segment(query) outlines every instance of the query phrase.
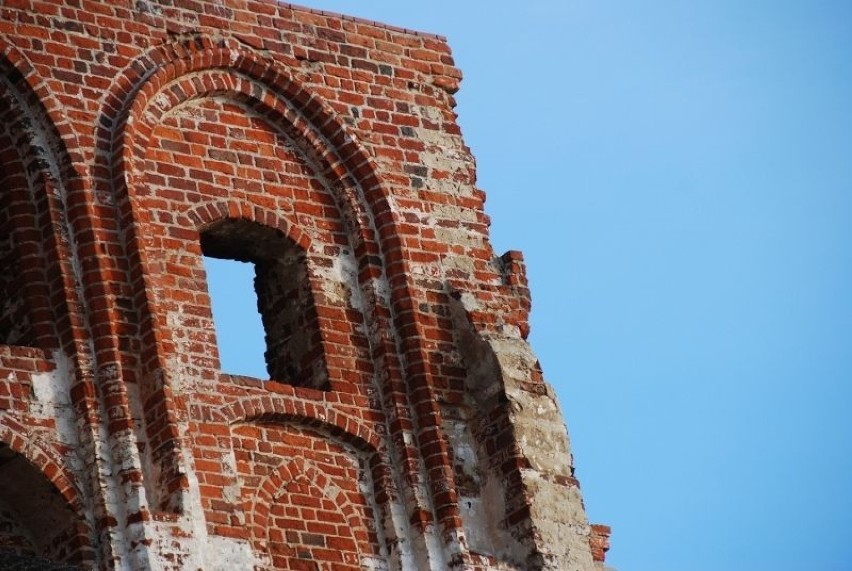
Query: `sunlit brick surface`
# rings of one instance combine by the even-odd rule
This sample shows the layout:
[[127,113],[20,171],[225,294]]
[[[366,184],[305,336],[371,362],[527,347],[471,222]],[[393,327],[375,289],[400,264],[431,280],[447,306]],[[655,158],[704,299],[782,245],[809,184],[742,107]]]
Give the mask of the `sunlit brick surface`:
[[[522,255],[492,251],[473,159],[463,142],[453,110],[460,77],[444,38],[268,1],[154,0],[95,2],[16,0],[0,4],[0,466],[0,558],[29,558],[34,568],[53,564],[102,569],[354,569],[597,569],[609,544],[600,530],[590,537],[561,414],[527,341],[530,302]],[[264,325],[268,376],[256,379],[221,372],[202,256],[252,262],[257,271],[248,306],[258,308]]]

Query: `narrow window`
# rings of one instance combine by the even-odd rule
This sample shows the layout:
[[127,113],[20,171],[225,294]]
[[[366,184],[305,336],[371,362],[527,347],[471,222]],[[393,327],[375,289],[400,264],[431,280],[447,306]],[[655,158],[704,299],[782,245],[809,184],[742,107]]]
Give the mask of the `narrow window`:
[[259,378],[265,378],[268,374],[263,349],[265,345],[264,328],[257,306],[257,298],[254,291],[255,265],[250,263],[204,256],[204,264],[222,371]]
[[[298,246],[275,229],[245,220],[224,219],[206,228],[201,234],[201,246],[204,257],[232,261],[224,266],[237,277],[254,272],[254,293],[244,286],[242,294],[225,292],[224,299],[213,300],[214,317],[235,311],[245,314],[259,313],[266,348],[264,353],[267,376],[279,382],[328,390],[328,381],[317,317],[308,277],[305,253]],[[251,365],[252,360],[243,343],[252,339],[252,325],[237,325],[220,337],[219,331],[230,328],[226,323],[217,322],[217,336],[224,369],[230,369],[235,357],[234,372],[249,372],[259,368]],[[226,339],[238,337],[241,342],[232,347]],[[211,297],[220,298],[223,296],[210,288]],[[227,310],[216,311],[220,306],[229,306]]]

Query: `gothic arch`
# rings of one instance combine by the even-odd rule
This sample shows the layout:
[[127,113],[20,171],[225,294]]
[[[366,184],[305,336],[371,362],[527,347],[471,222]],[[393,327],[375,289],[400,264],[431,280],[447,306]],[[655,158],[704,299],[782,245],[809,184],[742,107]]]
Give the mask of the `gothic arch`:
[[[338,460],[333,473],[320,463],[301,457],[284,459],[258,483],[252,485],[253,492],[243,499],[247,535],[259,554],[267,553],[275,568],[283,568],[281,559],[316,559],[326,564],[341,565],[341,569],[359,569],[368,564],[362,557],[384,561],[388,556],[388,538],[384,535],[389,528],[386,518],[392,517],[385,502],[376,502],[376,496],[384,492],[374,486],[372,490],[366,490],[361,482],[366,468],[360,460],[357,474],[347,473]],[[328,437],[320,432],[316,434],[324,439]],[[289,423],[278,426],[297,426]]]
[[219,408],[216,416],[227,424],[232,425],[239,422],[262,421],[282,421],[293,422],[307,426],[319,427],[357,449],[371,454],[375,454],[386,448],[377,434],[359,419],[322,403],[279,398],[271,396],[264,396],[245,398]]
[[[316,160],[319,164],[332,165],[322,170],[328,183],[347,186],[352,179],[340,172],[344,164],[332,157],[332,152],[304,119],[286,103],[283,96],[245,76],[237,75],[236,70],[200,69],[196,75],[176,77],[170,81],[162,81],[156,73],[145,86],[144,93],[155,91],[147,97],[140,94],[130,109],[126,132],[121,135],[122,142],[120,148],[116,149],[114,172],[123,172],[127,187],[117,189],[119,202],[124,210],[123,217],[133,220],[132,202],[140,183],[141,164],[155,125],[172,109],[191,100],[201,99],[214,95],[226,94],[255,108],[274,125],[286,131],[294,141],[306,141],[309,148],[320,153]],[[348,222],[350,238],[356,236],[365,249],[373,249],[367,226],[363,223],[370,216],[360,210],[360,203],[354,199],[354,189],[349,189],[346,204],[339,204],[342,219]],[[132,284],[136,292],[151,292],[143,284],[149,272],[143,269],[150,266],[144,247],[137,247],[142,238],[132,225],[128,230],[135,235],[128,240],[134,261],[143,267],[140,277],[143,283]],[[147,309],[142,311],[146,322],[158,314],[155,301],[146,295]],[[256,213],[256,209],[248,210],[243,204],[239,215],[268,218],[268,213]],[[155,322],[149,324],[154,339],[161,340],[161,327]],[[361,255],[360,264],[368,266],[375,263]],[[360,243],[352,243],[357,256]],[[296,224],[290,223],[289,228],[299,228]],[[154,86],[161,86],[159,90],[154,91]],[[340,194],[332,191],[333,196]]]
[[[22,54],[0,37],[0,98],[6,103],[4,113],[0,113],[0,174],[5,176],[8,184],[4,198],[14,204],[19,213],[11,226],[24,234],[28,249],[33,250],[32,242],[41,243],[39,255],[29,252],[22,277],[32,291],[26,297],[34,318],[32,343],[46,349],[61,347],[68,353],[75,355],[86,349],[80,325],[81,319],[76,310],[79,306],[71,263],[72,257],[65,234],[71,230],[65,215],[64,195],[70,180],[77,180],[69,147],[76,148],[76,138],[70,126],[61,114],[61,108],[33,67]],[[61,310],[54,309],[57,299],[62,300]],[[51,267],[57,267],[59,272],[48,272]]]
[[74,476],[66,470],[58,460],[35,440],[25,436],[24,427],[8,416],[0,421],[0,477],[4,483],[0,490],[0,503],[28,533],[34,553],[29,554],[79,565],[92,564],[94,552],[91,546],[91,523],[87,519],[79,488],[75,484]]
[[73,483],[73,476],[64,469],[57,460],[53,459],[51,455],[35,441],[26,437],[24,426],[7,416],[0,420],[0,441],[25,458],[45,476],[62,496],[70,507],[82,518],[83,508],[78,488]]
[[[97,133],[99,147],[107,150],[112,162],[103,166],[114,175],[104,182],[118,181],[114,191],[126,210],[129,206],[126,199],[135,183],[132,166],[138,163],[158,118],[174,103],[158,97],[166,85],[176,82],[184,100],[206,93],[229,91],[253,100],[278,117],[276,124],[289,125],[298,138],[307,142],[322,164],[326,179],[344,185],[340,190],[345,197],[347,215],[360,241],[356,246],[361,282],[367,284],[387,273],[389,277],[406,275],[407,263],[397,245],[396,217],[390,207],[387,190],[372,159],[327,104],[307,90],[281,66],[244,49],[234,40],[197,36],[190,39],[156,48],[132,64],[114,84]],[[217,70],[225,80],[218,84],[210,78],[193,81],[190,74]],[[388,330],[390,315],[383,310],[375,316],[384,330]],[[402,302],[398,309],[409,321],[413,319],[409,303]],[[403,279],[395,287],[406,289],[400,299],[406,300],[412,297]],[[132,213],[125,211],[121,213],[125,220],[132,220]],[[398,366],[388,362],[390,371],[398,371]],[[376,301],[381,303],[385,296],[377,295]],[[295,65],[295,60],[284,63]]]
[[197,206],[179,215],[178,221],[183,223],[184,227],[202,228],[220,220],[228,218],[245,219],[270,228],[275,228],[304,251],[309,251],[311,247],[311,240],[309,235],[303,231],[296,225],[259,207],[243,203],[239,201],[226,199],[218,201],[211,201]]
[[[342,490],[336,489],[332,481],[309,462],[299,457],[282,464],[263,482],[254,498],[247,501],[246,513],[250,514],[247,523],[257,550],[269,550],[273,543],[300,543],[308,546],[301,555],[314,557],[310,550],[311,544],[323,551],[334,551],[343,560],[337,564],[341,570],[356,570],[361,568],[362,547],[351,532],[363,527],[363,522],[359,521],[357,509]],[[345,524],[336,526],[334,540],[340,542],[332,546],[326,545],[325,534],[312,533],[308,530],[282,530],[277,526],[273,513],[281,497],[286,497],[291,486],[297,491],[323,504],[319,507],[325,514],[322,523],[324,527],[334,527],[335,519]],[[275,541],[276,534],[284,535],[284,541]],[[298,550],[294,549],[292,555],[299,556]],[[302,537],[306,535],[310,536],[306,542]]]
[[[16,111],[18,136],[14,141],[15,150],[9,165],[25,190],[10,191],[19,201],[30,202],[25,208],[32,237],[42,245],[42,255],[30,264],[30,273],[43,275],[41,282],[34,285],[35,295],[31,297],[32,311],[39,314],[40,329],[35,343],[45,349],[59,349],[73,360],[71,401],[77,414],[85,418],[77,445],[81,456],[92,453],[98,415],[92,356],[86,330],[87,324],[81,313],[84,304],[78,286],[88,292],[97,280],[80,281],[97,263],[94,256],[77,257],[79,250],[90,251],[95,241],[90,225],[92,200],[83,199],[73,208],[75,197],[85,195],[85,180],[77,169],[84,169],[85,162],[76,134],[61,105],[37,70],[19,51],[0,35],[0,98],[7,102],[6,111]],[[50,478],[62,494],[69,494],[76,489],[74,502],[80,502],[79,490],[70,485],[71,478],[53,464],[40,465],[41,455],[27,459]],[[87,480],[82,491],[84,495],[95,494],[99,485],[96,480]],[[79,261],[82,274],[75,272],[75,261]],[[6,125],[0,125],[1,133]]]
[[[380,369],[386,372],[383,390],[393,395],[387,412],[393,432],[413,431],[420,450],[444,446],[441,424],[422,336],[423,328],[407,273],[408,262],[399,243],[398,221],[391,208],[388,189],[371,157],[329,106],[300,83],[280,65],[260,57],[229,39],[196,36],[156,48],[127,67],[108,95],[96,137],[110,159],[100,170],[105,174],[97,183],[116,192],[129,233],[133,263],[145,268],[144,254],[133,228],[130,200],[139,177],[133,175],[159,117],[179,101],[208,93],[232,92],[253,102],[276,118],[277,124],[297,132],[297,138],[308,145],[319,160],[327,179],[341,186],[337,194],[349,222],[359,268],[359,283],[366,288],[377,333],[374,358],[381,363]],[[447,530],[459,530],[455,493],[446,481],[453,474],[446,458],[437,455],[426,471],[435,494],[436,513]],[[413,443],[399,446],[400,466],[423,464]],[[417,470],[406,469],[404,478],[413,489],[420,486]],[[414,508],[420,521],[429,521],[433,509],[421,504]],[[169,85],[177,85],[172,96],[163,93]],[[381,293],[380,281],[390,285],[388,293]],[[408,410],[413,408],[416,423],[412,423]],[[409,397],[418,403],[416,407],[408,405]],[[419,494],[412,494],[419,505]]]
[[262,422],[293,425],[314,430],[331,438],[339,440],[367,456],[376,490],[391,490],[393,486],[388,466],[384,458],[387,452],[387,443],[361,419],[323,403],[270,396],[247,397],[221,407],[213,413],[216,419],[232,427],[240,423]]

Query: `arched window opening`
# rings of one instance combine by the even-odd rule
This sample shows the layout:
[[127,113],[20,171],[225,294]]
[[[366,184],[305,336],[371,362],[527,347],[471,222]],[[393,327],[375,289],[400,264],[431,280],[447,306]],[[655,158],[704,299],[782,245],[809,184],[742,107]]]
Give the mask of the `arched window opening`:
[[4,443],[0,443],[0,499],[0,566],[5,569],[12,562],[30,562],[31,568],[68,569],[70,567],[34,566],[40,561],[76,565],[80,565],[86,561],[89,550],[85,540],[81,541],[79,530],[81,523],[59,492],[41,472],[26,459]]
[[[254,268],[254,295],[248,292],[234,299],[216,300],[211,305],[230,304],[247,307],[247,299],[254,299],[263,326],[266,349],[264,354],[268,376],[275,381],[323,390],[329,390],[328,374],[323,356],[321,337],[308,274],[306,255],[295,243],[277,230],[251,221],[235,219],[222,219],[201,231],[201,249],[205,257],[252,264]],[[230,351],[221,346],[225,336],[219,336],[220,353]],[[214,316],[219,330],[227,327]],[[236,348],[232,352],[239,352],[244,349]]]

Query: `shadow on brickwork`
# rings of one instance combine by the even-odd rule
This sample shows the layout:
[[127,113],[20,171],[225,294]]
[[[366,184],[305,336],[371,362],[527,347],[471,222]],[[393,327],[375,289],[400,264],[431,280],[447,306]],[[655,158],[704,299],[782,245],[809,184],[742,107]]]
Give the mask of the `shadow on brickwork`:
[[0,569],[7,571],[82,571],[82,568],[65,564],[57,564],[40,557],[21,555],[11,551],[4,551],[0,547]]

